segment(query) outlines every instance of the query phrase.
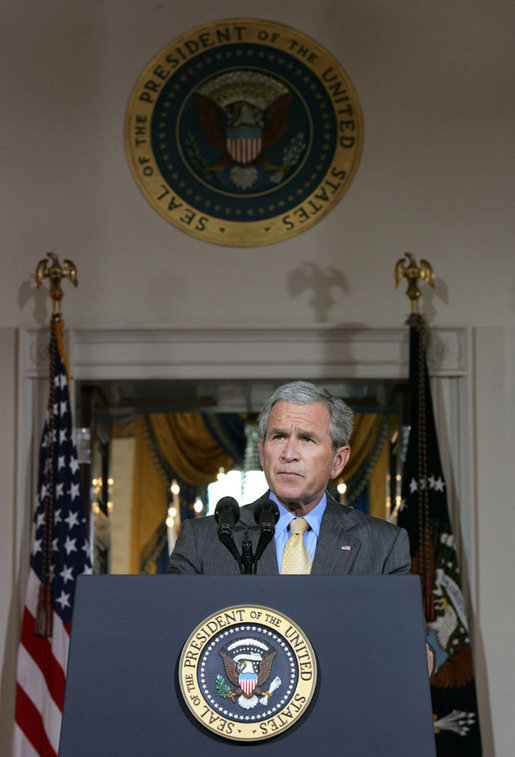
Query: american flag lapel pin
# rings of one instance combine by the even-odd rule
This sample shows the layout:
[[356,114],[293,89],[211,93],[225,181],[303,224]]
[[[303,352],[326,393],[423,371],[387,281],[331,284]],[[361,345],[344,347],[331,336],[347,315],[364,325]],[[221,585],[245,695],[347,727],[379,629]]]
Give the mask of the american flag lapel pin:
[[345,551],[351,551],[351,546],[347,544],[341,546],[341,549]]

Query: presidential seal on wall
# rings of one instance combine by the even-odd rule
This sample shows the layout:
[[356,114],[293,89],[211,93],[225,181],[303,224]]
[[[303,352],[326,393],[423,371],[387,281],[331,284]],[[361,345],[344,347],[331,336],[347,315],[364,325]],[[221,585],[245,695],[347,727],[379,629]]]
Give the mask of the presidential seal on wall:
[[181,230],[208,242],[232,246],[259,246],[285,240],[310,228],[333,208],[348,188],[357,169],[362,147],[363,128],[359,102],[348,76],[333,56],[314,40],[289,27],[253,18],[215,22],[192,30],[167,45],[147,64],[130,95],[125,124],[125,144],[131,171],[145,198],[165,219]]
[[242,605],[222,609],[202,621],[193,631],[183,647],[178,668],[179,683],[185,703],[198,721],[206,728],[224,738],[249,742],[271,738],[298,722],[308,707],[316,686],[317,676],[316,658],[308,638],[294,622],[280,612],[267,607]]

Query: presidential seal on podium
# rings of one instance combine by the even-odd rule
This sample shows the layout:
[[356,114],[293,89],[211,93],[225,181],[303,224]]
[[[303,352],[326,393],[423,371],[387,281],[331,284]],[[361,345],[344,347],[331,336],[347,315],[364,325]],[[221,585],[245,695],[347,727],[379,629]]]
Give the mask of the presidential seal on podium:
[[196,719],[206,728],[223,738],[248,742],[258,741],[276,736],[298,722],[308,708],[316,686],[317,670],[315,654],[306,635],[291,619],[274,609],[256,605],[242,605],[225,608],[204,619],[193,631],[183,647],[178,668],[179,683],[185,703]]

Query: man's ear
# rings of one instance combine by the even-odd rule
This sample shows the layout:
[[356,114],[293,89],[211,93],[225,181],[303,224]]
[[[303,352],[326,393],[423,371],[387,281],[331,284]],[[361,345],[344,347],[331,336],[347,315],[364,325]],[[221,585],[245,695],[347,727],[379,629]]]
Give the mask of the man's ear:
[[348,461],[350,456],[350,448],[347,444],[346,446],[339,447],[336,452],[333,459],[333,463],[331,471],[331,478],[334,479],[340,475]]

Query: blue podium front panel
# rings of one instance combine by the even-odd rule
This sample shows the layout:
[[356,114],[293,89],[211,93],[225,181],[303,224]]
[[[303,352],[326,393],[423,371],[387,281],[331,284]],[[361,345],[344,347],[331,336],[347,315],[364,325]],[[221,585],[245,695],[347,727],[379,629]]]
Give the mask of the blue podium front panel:
[[[151,755],[219,755],[223,753],[277,755],[344,755],[348,757],[434,757],[435,752],[419,578],[408,576],[251,576],[220,577],[170,576],[86,576],[79,578],[76,595],[59,757],[147,757]],[[237,606],[261,605],[290,617],[308,637],[316,657],[317,685],[309,707],[291,727],[259,742],[244,742],[222,737],[205,727],[186,705],[179,684],[179,661],[183,647],[194,629],[215,612]],[[266,727],[275,732],[272,717]]]

